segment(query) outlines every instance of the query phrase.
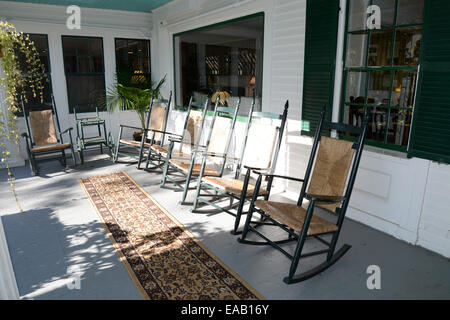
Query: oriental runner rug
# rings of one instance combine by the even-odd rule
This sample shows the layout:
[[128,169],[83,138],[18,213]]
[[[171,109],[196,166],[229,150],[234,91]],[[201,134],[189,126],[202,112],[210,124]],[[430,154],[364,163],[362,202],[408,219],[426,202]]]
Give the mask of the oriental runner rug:
[[208,250],[200,241],[162,207],[142,188],[130,177],[124,171],[78,179],[100,218],[109,237],[135,284],[144,298],[169,300],[176,299],[184,299],[195,300],[200,299],[223,300],[240,299],[247,300],[264,298]]

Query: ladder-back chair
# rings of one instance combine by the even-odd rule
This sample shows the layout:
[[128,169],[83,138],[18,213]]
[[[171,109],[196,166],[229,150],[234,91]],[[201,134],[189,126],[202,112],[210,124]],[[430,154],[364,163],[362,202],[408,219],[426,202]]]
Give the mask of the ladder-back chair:
[[[163,188],[168,180],[177,186],[179,190],[183,190],[181,204],[188,204],[186,201],[187,194],[190,187],[190,183],[193,178],[198,177],[202,165],[198,162],[198,158],[204,154],[213,155],[227,155],[231,143],[235,125],[239,108],[239,100],[235,108],[231,107],[225,107],[219,106],[219,99],[216,99],[215,107],[205,145],[197,144],[191,155],[190,159],[172,157],[173,144],[169,147],[169,152],[165,167],[161,185]],[[204,170],[204,175],[221,176],[225,170],[226,161],[221,161],[218,169],[209,166],[205,166]],[[171,177],[167,174],[170,168],[183,177],[181,181]]]
[[[202,130],[204,124],[204,120],[207,109],[207,105],[196,101],[191,97],[188,107],[182,133],[182,135],[170,133],[165,133],[169,135],[168,140],[169,144],[164,146],[164,139],[162,144],[151,144],[149,152],[148,150],[145,166],[145,170],[150,171],[161,168],[164,165],[169,152],[170,139],[180,143],[177,143],[178,150],[173,150],[171,154],[181,158],[189,156],[194,145],[197,137]],[[153,135],[158,131],[153,129]],[[152,167],[148,166],[152,163]]]
[[[232,234],[239,234],[238,230],[244,206],[252,197],[255,186],[254,178],[252,182],[252,170],[258,170],[269,173],[273,173],[275,169],[280,148],[287,117],[289,102],[286,101],[283,113],[279,114],[266,112],[253,112],[254,103],[253,99],[250,109],[242,147],[235,172],[234,177],[223,177],[209,176],[203,177],[203,170],[200,173],[192,212],[212,212],[197,209],[199,202],[213,207],[220,211],[226,212],[236,217]],[[270,177],[264,187],[261,187],[258,195],[266,199],[272,186],[273,177]],[[220,206],[214,201],[229,197],[231,204],[227,207]],[[238,205],[235,212],[230,210],[234,209],[233,200],[238,200]],[[246,168],[246,173],[242,174],[243,168]],[[202,163],[205,163],[205,156]],[[206,193],[201,194],[202,190]]]
[[[144,128],[140,128],[132,126],[120,124],[120,128],[115,153],[114,158],[114,162],[118,162],[119,155],[123,156],[127,156],[137,161],[138,167],[139,168],[144,156],[144,147],[147,148],[156,143],[163,143],[166,134],[165,131],[167,124],[167,120],[169,115],[172,92],[170,92],[169,99],[159,99],[156,97],[152,96],[148,110]],[[139,130],[142,132],[141,141],[137,141],[129,139],[122,138],[124,128],[125,129],[130,129]]]
[[[318,274],[332,265],[348,251],[350,246],[345,244],[335,253],[335,249],[352,192],[364,145],[369,117],[368,114],[361,128],[337,123],[325,122],[325,108],[323,109],[316,131],[311,153],[304,179],[300,179],[256,172],[259,176],[257,181],[242,235],[238,240],[240,243],[256,245],[266,244],[270,245],[278,250],[291,260],[289,275],[283,279],[288,284],[305,280]],[[287,179],[302,182],[302,186],[297,204],[293,204],[266,200],[258,200],[257,197],[263,176]],[[306,258],[326,253],[326,260],[315,267],[300,274],[296,275],[297,268],[300,260]],[[271,240],[268,235],[261,230],[262,225],[266,228],[273,226],[279,227],[287,233],[287,239],[276,241]],[[358,136],[357,142],[332,138],[328,136],[321,136],[322,132],[327,130],[339,133],[351,133]],[[313,238],[326,247],[325,249],[311,252],[303,253],[305,239]],[[317,205],[335,213],[334,221],[317,215]],[[291,241],[296,241],[296,245],[293,255],[280,246]],[[258,236],[265,241],[254,241],[246,239],[249,232]],[[256,222],[251,220],[253,213],[258,213],[262,215],[264,221]],[[301,206],[306,200],[310,200],[306,209]],[[323,239],[330,236],[332,239]]]
[[[52,102],[50,108],[46,109],[42,107],[37,111],[26,110],[23,99],[21,97],[21,104],[26,124],[27,132],[21,134],[25,139],[30,168],[33,175],[39,175],[39,170],[38,162],[55,159],[59,159],[63,166],[67,167],[67,160],[65,150],[70,148],[74,166],[77,165],[71,132],[73,128],[69,128],[61,132],[57,110],[54,98],[52,93],[51,98]],[[63,137],[64,134],[68,134],[69,142],[64,142]]]

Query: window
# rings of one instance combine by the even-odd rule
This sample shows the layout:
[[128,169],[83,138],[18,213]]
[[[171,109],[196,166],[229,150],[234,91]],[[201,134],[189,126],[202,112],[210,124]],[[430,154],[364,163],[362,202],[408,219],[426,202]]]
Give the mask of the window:
[[[419,65],[423,18],[424,0],[348,0],[348,8],[344,78],[343,106],[341,112],[342,122],[359,126],[367,111],[370,110],[371,116],[367,138],[370,144],[381,146],[402,151],[406,151],[408,145],[412,119]],[[381,29],[367,30],[366,21],[369,16],[366,12],[368,5],[378,5],[381,10]]]
[[150,40],[123,39],[115,38],[116,62],[116,69],[117,79],[120,84],[127,86],[131,86],[143,88],[149,88],[151,84],[150,43]]
[[[263,44],[263,34],[264,16],[262,12],[254,15],[174,35],[176,94],[176,100],[178,104],[187,105],[192,95],[197,101],[203,101],[217,92],[226,92],[228,105],[234,105],[238,97],[242,98],[241,103],[240,114],[247,114],[253,95],[260,97],[262,86]],[[256,101],[255,110],[260,110],[260,98]]]
[[[43,104],[42,104],[39,96],[33,98],[32,90],[28,88],[24,88],[24,93],[27,98],[27,102],[24,107],[28,110],[29,109],[38,110],[43,107],[43,108],[47,108],[52,105],[51,96],[51,82],[50,67],[49,54],[48,39],[46,34],[28,34],[29,37],[33,42],[39,55],[39,58],[44,67],[45,73],[40,75],[43,79]],[[18,59],[21,66],[21,70],[26,70],[25,63],[26,63],[26,59],[24,54],[18,51]],[[20,111],[17,115],[22,115],[21,106],[18,107]]]
[[72,113],[75,107],[77,112],[94,112],[96,107],[100,107],[100,102],[105,96],[105,83],[103,53],[103,45],[102,38],[90,37],[66,36],[62,36],[64,63],[68,96],[69,112]]

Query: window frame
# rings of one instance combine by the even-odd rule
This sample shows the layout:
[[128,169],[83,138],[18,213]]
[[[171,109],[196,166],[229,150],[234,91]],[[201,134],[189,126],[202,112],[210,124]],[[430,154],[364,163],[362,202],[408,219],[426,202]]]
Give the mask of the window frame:
[[[345,108],[349,105],[356,105],[364,108],[364,114],[365,116],[368,108],[382,108],[387,109],[387,120],[385,125],[384,138],[384,142],[368,139],[366,139],[366,144],[385,149],[398,151],[406,153],[408,151],[411,140],[411,135],[414,119],[414,113],[417,93],[419,89],[420,67],[422,63],[423,55],[423,46],[420,47],[419,58],[418,64],[413,66],[409,65],[398,66],[394,65],[394,59],[396,38],[398,29],[404,29],[410,27],[420,27],[423,39],[424,16],[421,23],[407,24],[397,24],[397,18],[399,0],[395,0],[394,17],[393,25],[372,30],[368,29],[361,29],[349,31],[350,0],[347,0],[343,57],[343,66],[342,89],[340,101],[339,116],[339,122],[344,124],[345,118]],[[393,144],[387,142],[391,110],[408,110],[401,107],[391,106],[395,75],[396,71],[415,71],[417,72],[411,120],[408,136],[408,142],[406,146]],[[368,66],[371,33],[375,32],[386,31],[392,31],[392,41],[390,59],[390,66]],[[391,75],[389,91],[389,101],[388,105],[378,105],[369,104],[367,100],[370,81],[370,73],[374,71],[392,71]],[[360,67],[346,67],[348,38],[349,34],[367,34],[366,54],[364,66]],[[351,72],[367,72],[365,88],[365,100],[364,104],[350,103],[346,101],[348,74]],[[341,139],[355,140],[352,137],[340,134]],[[373,0],[369,0],[369,6],[373,4]],[[424,1],[424,10],[425,8],[425,0]]]
[[[103,75],[103,86],[104,84],[103,98],[106,99],[106,87],[105,64],[105,53],[104,48],[103,37],[99,36],[94,36],[72,35],[61,35],[62,54],[63,58],[64,76],[65,74],[66,82],[67,103],[69,115],[74,113],[74,107],[71,111],[71,105],[69,99],[69,85],[67,76],[98,76]],[[102,55],[102,67],[103,73],[80,73],[76,72],[68,73],[66,71],[66,67],[64,51],[64,38],[81,38],[96,39],[100,39],[101,43]],[[87,113],[96,112],[95,108],[94,110],[84,111],[76,111],[82,113]],[[78,64],[78,55],[74,55],[77,59],[77,66]],[[105,111],[103,110],[99,108],[99,111]]]
[[[262,61],[261,66],[261,95],[259,96],[260,100],[261,111],[262,111],[263,99],[263,92],[264,66],[264,47],[265,25],[265,11],[261,11],[255,13],[219,22],[195,28],[172,34],[172,38],[173,76],[174,100],[174,107],[183,110],[187,109],[187,106],[178,105],[177,96],[177,92],[176,90],[177,86],[176,61],[176,57],[175,38],[184,34],[220,26],[231,23],[250,19],[258,17],[262,17],[262,30],[261,53],[261,59]],[[238,118],[242,116],[238,116]]]
[[[127,42],[127,48],[129,48],[128,43],[128,41],[144,41],[148,42],[148,46],[149,50],[148,55],[149,68],[149,72],[147,73],[143,73],[144,76],[148,76],[151,82],[152,80],[152,72],[151,63],[152,59],[151,54],[151,39],[147,38],[133,38],[115,37],[114,40],[115,61],[115,71],[117,75],[118,66],[117,61],[117,46],[116,41],[119,40],[126,40]],[[130,66],[129,55],[128,53],[127,58],[128,69],[130,69]]]

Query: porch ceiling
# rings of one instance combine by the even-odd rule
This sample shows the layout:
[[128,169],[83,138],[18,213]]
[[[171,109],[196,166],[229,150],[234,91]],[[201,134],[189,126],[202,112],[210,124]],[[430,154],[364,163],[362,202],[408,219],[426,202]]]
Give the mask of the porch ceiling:
[[126,1],[120,0],[6,0],[12,2],[21,2],[39,4],[60,5],[62,6],[77,5],[81,7],[105,9],[116,10],[131,11],[142,12],[151,12],[152,10],[172,1],[173,0],[130,0]]

